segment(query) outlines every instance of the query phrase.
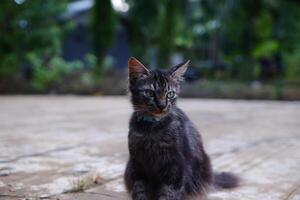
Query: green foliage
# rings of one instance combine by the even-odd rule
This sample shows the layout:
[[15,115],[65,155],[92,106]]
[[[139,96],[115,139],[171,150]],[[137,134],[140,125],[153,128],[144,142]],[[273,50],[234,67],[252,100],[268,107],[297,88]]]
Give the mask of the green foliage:
[[131,44],[131,48],[133,55],[134,55],[145,62],[145,64],[149,64],[150,55],[150,51],[157,42],[159,33],[159,26],[161,21],[161,15],[164,9],[165,1],[157,0],[129,0],[130,9],[128,14],[129,26],[129,31]]
[[110,69],[112,68],[114,61],[113,57],[111,56],[106,56],[102,59],[101,63],[97,64],[97,62],[94,68],[93,67],[93,72],[95,76],[95,78],[101,78],[101,76]]
[[179,38],[180,32],[181,34],[182,22],[182,15],[180,7],[181,7],[180,2],[179,0],[165,0],[165,5],[162,16],[161,17],[160,27],[159,40],[158,48],[159,50],[158,54],[159,66],[165,66],[170,62],[168,62],[172,53],[174,52],[176,43],[176,39]]
[[5,77],[9,77],[17,73],[18,71],[18,64],[17,59],[15,54],[5,54],[7,53],[0,55],[0,60],[1,58],[0,65],[0,79]]
[[19,4],[14,1],[4,0],[6,1],[1,2],[0,11],[0,28],[1,32],[0,49],[0,71],[2,76],[6,76],[14,74],[18,70],[21,65],[27,62],[26,58],[28,54],[42,52],[43,59],[48,59],[55,55],[59,55],[61,52],[61,38],[66,30],[67,26],[63,26],[59,24],[57,18],[59,15],[65,8],[68,0],[60,0],[48,1],[32,0],[20,1]]
[[60,23],[59,20],[65,10],[69,0],[64,0],[42,1],[38,0],[10,1],[6,0],[1,3],[0,10],[0,27],[1,31],[0,50],[0,77],[12,76],[20,72],[21,66],[26,66],[32,73],[31,79],[29,80],[33,88],[38,91],[44,91],[48,90],[56,84],[60,82],[64,76],[73,71],[82,68],[82,63],[77,61],[75,62],[66,62],[61,58],[62,40],[64,36],[72,27],[72,23]]
[[[114,59],[106,55],[113,45],[120,20],[126,25],[129,31],[129,40],[132,54],[142,60],[147,66],[157,51],[158,66],[163,67],[167,66],[172,55],[179,52],[195,63],[219,63],[226,67],[214,70],[214,64],[205,68],[202,73],[205,78],[216,79],[233,79],[241,81],[250,81],[262,78],[263,70],[262,60],[269,62],[273,66],[282,66],[283,73],[268,76],[274,81],[280,78],[288,80],[300,80],[300,2],[292,0],[255,0],[251,1],[235,0],[220,1],[216,0],[125,0],[129,5],[129,12],[122,15],[114,11],[111,0],[95,0],[90,17],[90,30],[94,53],[86,56],[84,63],[91,68],[91,74],[84,72],[83,81],[89,84],[100,80],[106,70],[114,65]],[[70,0],[53,0],[49,1],[35,0],[2,0],[0,7],[0,28],[1,32],[0,49],[0,78],[18,75],[25,68],[31,69],[32,73],[31,83],[34,88],[41,91],[46,90],[61,82],[62,78],[82,67],[82,63],[76,62],[66,62],[61,58],[63,37],[72,29],[72,22],[64,22],[60,20]]]
[[300,27],[300,3],[297,1],[287,0],[289,1],[280,1],[277,12],[278,17],[274,27],[274,31],[276,36],[280,42],[281,47],[283,48],[282,51],[292,51],[300,47],[300,42],[299,44],[300,38],[300,33],[299,35]]
[[278,52],[279,48],[279,43],[277,41],[273,40],[267,40],[262,42],[258,44],[257,44],[256,48],[253,50],[252,54],[254,58],[259,58],[266,57],[271,58],[274,54]]
[[280,43],[281,51],[283,56],[284,66],[285,71],[284,76],[285,79],[290,80],[299,81],[300,79],[300,39],[300,33],[299,35],[300,29],[300,3],[296,1],[281,1],[280,4],[280,9],[277,11],[280,17],[277,24],[276,28],[276,32]]
[[[264,67],[258,62],[262,59],[267,59],[275,64],[279,64],[275,57],[280,57],[284,56],[284,68],[287,78],[293,73],[287,71],[291,71],[300,79],[296,72],[298,68],[295,64],[297,59],[296,52],[299,47],[300,35],[300,3],[293,1],[281,1],[277,0],[265,1],[258,0],[250,1],[233,0],[223,1],[215,1],[201,0],[197,21],[193,24],[201,34],[193,34],[198,37],[194,39],[196,45],[204,55],[200,55],[201,59],[225,60],[229,66],[227,70],[231,70],[231,76],[228,78],[233,78],[243,80],[253,80],[258,79],[261,75],[260,67]],[[214,21],[218,26],[210,30],[206,24]],[[198,50],[195,58],[199,57]],[[278,72],[277,76],[281,76]]]
[[184,19],[184,11],[182,8],[185,3],[179,0],[154,0],[150,1],[146,0],[128,0],[130,7],[128,19],[129,19],[129,29],[131,45],[131,50],[135,56],[143,60],[146,64],[150,63],[151,52],[154,48],[158,50],[157,58],[159,67],[166,67],[169,62],[170,57],[178,47],[184,47],[191,46],[191,31],[183,31],[185,27]]
[[97,57],[93,54],[89,53],[85,55],[84,59],[87,66],[91,68],[95,67],[97,63]]
[[285,71],[285,77],[287,80],[298,81],[300,80],[300,48],[299,48],[288,54],[285,54],[284,59],[286,61],[286,65],[287,67]]
[[112,7],[111,1],[109,0],[95,0],[94,3],[91,14],[91,18],[90,27],[93,41],[92,42],[94,46],[94,52],[98,59],[99,67],[100,67],[104,57],[107,52],[112,45],[115,37],[117,21],[117,17]]
[[35,54],[28,54],[28,59],[32,66],[34,75],[32,80],[31,83],[34,89],[38,91],[45,91],[50,89],[62,81],[62,78],[71,72],[78,70],[83,68],[83,64],[81,62],[77,61],[69,62],[65,62],[62,58],[58,57],[53,57],[46,63],[43,62],[45,61]]

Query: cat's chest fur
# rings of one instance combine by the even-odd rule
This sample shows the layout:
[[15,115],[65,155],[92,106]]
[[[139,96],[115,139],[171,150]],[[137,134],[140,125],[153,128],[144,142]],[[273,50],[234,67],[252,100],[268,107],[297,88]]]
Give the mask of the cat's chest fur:
[[171,133],[167,131],[151,132],[144,134],[146,133],[142,133],[135,131],[133,131],[130,135],[130,146],[132,146],[138,150],[153,152],[154,153],[159,150],[165,150],[174,147],[176,141],[175,140],[175,136]]
[[176,132],[167,130],[156,131],[140,132],[134,130],[129,133],[129,148],[131,155],[135,159],[144,166],[148,170],[156,170],[168,162],[171,158],[177,151],[177,146],[178,140]]

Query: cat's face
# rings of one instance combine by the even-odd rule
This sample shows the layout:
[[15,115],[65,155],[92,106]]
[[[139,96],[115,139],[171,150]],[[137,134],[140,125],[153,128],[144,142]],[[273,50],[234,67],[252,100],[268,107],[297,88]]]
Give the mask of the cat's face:
[[131,98],[133,106],[135,111],[145,113],[156,116],[162,116],[167,114],[172,108],[176,101],[179,91],[179,84],[180,80],[185,72],[187,68],[188,62],[178,65],[166,71],[156,70],[151,71],[149,70],[135,58],[130,58],[128,68],[129,66],[129,89],[131,93]]

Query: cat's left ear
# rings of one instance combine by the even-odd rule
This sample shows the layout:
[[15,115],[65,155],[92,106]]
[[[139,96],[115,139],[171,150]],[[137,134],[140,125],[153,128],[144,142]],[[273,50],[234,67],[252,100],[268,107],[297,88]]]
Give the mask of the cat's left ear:
[[187,61],[182,63],[175,66],[171,68],[170,73],[171,71],[171,76],[174,81],[181,81],[183,79],[183,75],[184,75],[190,62],[190,60]]
[[136,58],[132,57],[131,57],[128,62],[129,78],[132,79],[136,79],[143,78],[149,75],[150,73],[150,71],[139,61]]

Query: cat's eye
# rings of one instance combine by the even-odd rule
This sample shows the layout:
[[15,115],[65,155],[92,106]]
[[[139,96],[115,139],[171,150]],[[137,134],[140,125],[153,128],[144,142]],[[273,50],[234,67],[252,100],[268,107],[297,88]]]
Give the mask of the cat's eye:
[[149,89],[148,89],[144,91],[145,95],[148,97],[154,97],[155,95],[154,91]]
[[167,93],[167,97],[170,99],[174,98],[176,94],[174,91],[171,91]]

